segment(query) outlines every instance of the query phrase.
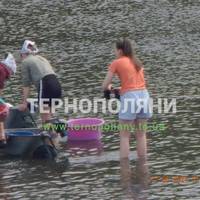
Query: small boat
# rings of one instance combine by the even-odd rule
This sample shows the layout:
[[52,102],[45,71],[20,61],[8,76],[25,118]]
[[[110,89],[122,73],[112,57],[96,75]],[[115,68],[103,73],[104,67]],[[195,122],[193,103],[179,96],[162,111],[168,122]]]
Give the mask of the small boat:
[[48,133],[43,131],[38,128],[32,115],[29,111],[23,112],[19,111],[17,108],[13,107],[10,108],[8,119],[7,117],[5,124],[7,140],[7,143],[5,147],[0,149],[0,155],[5,156],[11,156],[23,158],[38,159],[54,159],[57,155],[56,149]]

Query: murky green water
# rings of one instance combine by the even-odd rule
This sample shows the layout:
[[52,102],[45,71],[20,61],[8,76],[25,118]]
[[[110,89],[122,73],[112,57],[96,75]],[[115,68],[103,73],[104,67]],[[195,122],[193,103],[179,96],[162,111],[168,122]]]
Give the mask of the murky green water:
[[[167,130],[161,133],[153,132],[148,134],[149,159],[145,164],[134,159],[130,160],[130,165],[126,162],[120,163],[117,158],[119,139],[117,133],[104,133],[101,143],[87,145],[72,153],[64,147],[63,154],[70,154],[71,166],[65,170],[59,167],[26,161],[0,160],[0,199],[77,199],[122,199],[126,200],[133,199],[175,199],[179,200],[186,199],[200,199],[200,173],[199,166],[200,138],[199,134],[200,102],[199,92],[200,72],[199,64],[200,42],[199,36],[200,28],[200,2],[196,0],[192,1],[180,0],[173,1],[169,0],[158,1],[154,0],[115,0],[85,0],[81,1],[75,0],[32,0],[0,0],[0,54],[2,58],[5,51],[11,51],[19,49],[24,38],[30,38],[36,41],[42,53],[50,60],[59,76],[64,89],[64,96],[69,98],[102,97],[100,86],[108,65],[114,57],[113,52],[113,43],[118,37],[127,36],[136,42],[136,49],[145,66],[149,90],[153,98],[163,97],[168,98],[177,98],[177,114],[154,114],[153,122],[165,123]],[[19,73],[8,84],[4,94],[6,100],[14,104],[18,103],[20,98],[20,81]],[[107,156],[106,160],[90,159],[83,159],[82,155],[93,155],[103,150]],[[96,116],[104,118],[108,121],[116,121],[118,116],[98,114]],[[176,180],[177,174],[181,177],[186,176],[186,182]],[[80,113],[75,114],[71,113],[68,117],[88,116]],[[135,143],[132,139],[132,150],[135,150]],[[61,111],[60,115],[66,117]],[[74,158],[78,155],[80,159]],[[165,175],[169,178],[167,182]]]

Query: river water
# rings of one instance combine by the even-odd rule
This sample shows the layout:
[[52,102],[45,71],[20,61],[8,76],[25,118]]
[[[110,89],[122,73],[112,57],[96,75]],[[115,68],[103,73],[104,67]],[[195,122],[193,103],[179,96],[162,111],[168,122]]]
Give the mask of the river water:
[[[36,41],[42,55],[49,59],[58,74],[64,90],[64,97],[75,98],[102,98],[101,84],[106,72],[107,67],[114,57],[113,50],[113,44],[117,38],[126,36],[135,41],[135,49],[145,66],[146,76],[148,80],[148,88],[151,95],[155,100],[160,97],[172,99],[176,97],[177,105],[177,113],[159,114],[155,112],[152,122],[165,124],[167,130],[160,132],[154,131],[148,132],[148,153],[149,157],[146,163],[135,159],[135,142],[132,138],[132,157],[129,162],[125,160],[120,163],[117,157],[119,148],[119,140],[118,133],[103,133],[102,141],[95,143],[64,145],[62,151],[63,156],[68,155],[71,163],[67,169],[48,163],[6,159],[0,161],[0,199],[18,199],[22,200],[35,199],[68,199],[72,200],[85,199],[100,199],[104,200],[111,199],[127,200],[132,199],[167,199],[188,200],[200,199],[200,171],[199,167],[200,137],[199,133],[200,103],[199,89],[200,77],[199,59],[200,47],[199,33],[200,29],[200,2],[187,0],[84,0],[0,0],[0,52],[1,58],[6,51],[16,52],[20,47],[24,39],[31,39]],[[7,87],[4,91],[4,98],[12,104],[17,104],[20,100],[20,72],[7,83]],[[108,123],[118,120],[116,115],[98,113],[94,114],[69,113],[67,116],[60,110],[61,117],[70,118],[84,116],[95,116],[104,118]]]

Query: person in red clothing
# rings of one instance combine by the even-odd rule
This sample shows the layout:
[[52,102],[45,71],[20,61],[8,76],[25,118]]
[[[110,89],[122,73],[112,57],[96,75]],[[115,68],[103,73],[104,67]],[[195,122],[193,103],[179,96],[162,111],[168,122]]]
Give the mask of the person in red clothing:
[[[144,75],[144,69],[142,63],[138,60],[134,54],[133,49],[131,43],[128,39],[121,39],[116,42],[116,58],[110,65],[108,70],[107,75],[102,86],[104,90],[109,90],[111,87],[111,82],[114,75],[117,75],[119,79],[121,84],[120,95],[120,102],[119,121],[123,128],[120,132],[120,158],[127,158],[129,155],[130,143],[130,132],[131,128],[135,128],[136,132],[137,148],[138,157],[146,157],[147,152],[146,137],[146,133],[145,129],[139,127],[145,127],[146,120],[150,118],[152,115],[149,104],[150,99],[149,94],[147,90]],[[130,130],[125,129],[126,126],[130,127]]]
[[[8,80],[11,76],[13,74],[16,72],[16,68],[17,68],[15,60],[12,54],[10,53],[8,53],[3,61],[0,62],[0,96],[2,96],[2,91],[4,88],[6,80]],[[0,146],[6,144],[6,140],[4,127],[4,123],[5,119],[8,114],[8,109],[5,102],[0,98],[0,105],[1,109],[0,114]]]

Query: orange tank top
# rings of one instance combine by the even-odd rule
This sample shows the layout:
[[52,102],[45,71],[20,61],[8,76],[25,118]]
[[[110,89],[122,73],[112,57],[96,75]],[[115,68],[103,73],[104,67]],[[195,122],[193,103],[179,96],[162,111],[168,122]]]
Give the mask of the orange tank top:
[[130,58],[124,56],[120,58],[113,61],[109,67],[109,70],[114,73],[117,74],[121,82],[121,94],[122,94],[128,91],[135,90],[145,89],[146,88],[144,76],[144,69],[142,68],[141,70],[137,71],[136,68],[130,59]]

